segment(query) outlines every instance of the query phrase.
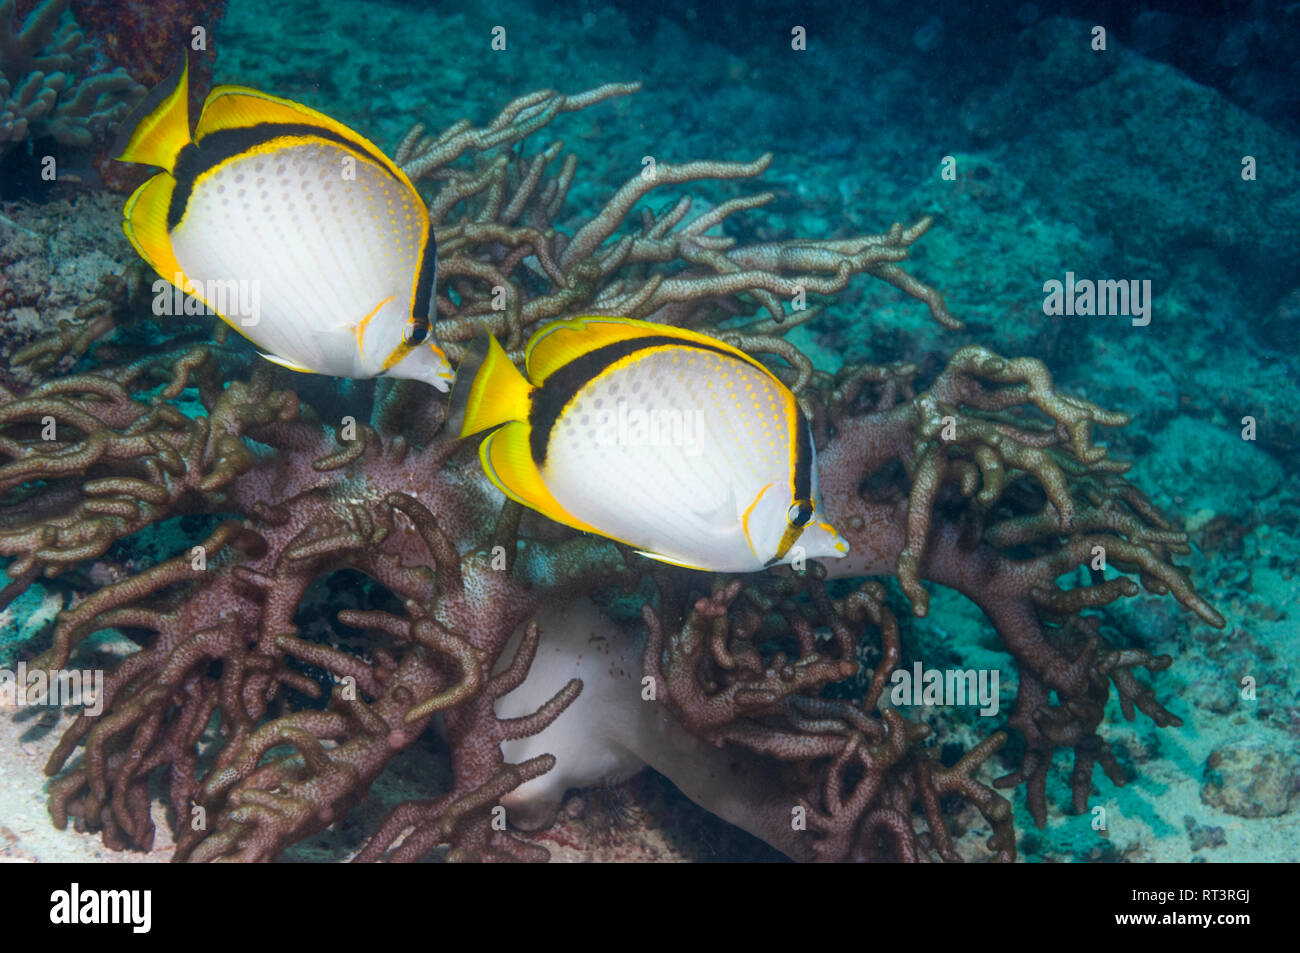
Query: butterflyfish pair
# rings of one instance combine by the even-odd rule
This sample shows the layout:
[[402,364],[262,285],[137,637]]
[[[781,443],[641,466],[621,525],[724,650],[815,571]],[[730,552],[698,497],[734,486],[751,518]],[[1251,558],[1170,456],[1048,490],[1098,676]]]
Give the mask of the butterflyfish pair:
[[422,380],[445,392],[452,377],[451,368],[430,331],[435,315],[436,246],[427,208],[405,173],[366,138],[323,114],[294,102],[240,86],[217,86],[207,98],[192,138],[189,130],[187,66],[151,94],[118,159],[162,168],[132,195],[125,208],[124,230],[136,249],[161,277],[199,300],[256,345],[267,359],[294,370],[362,379],[381,375]]
[[843,557],[850,547],[824,518],[818,491],[815,452],[807,421],[789,389],[761,362],[722,341],[692,331],[625,318],[586,317],[544,325],[527,343],[523,375],[493,337],[471,382],[464,365],[453,402],[462,418],[460,436],[490,431],[479,447],[484,473],[504,494],[560,523],[625,543],[652,559],[703,571],[747,572],[808,559]]

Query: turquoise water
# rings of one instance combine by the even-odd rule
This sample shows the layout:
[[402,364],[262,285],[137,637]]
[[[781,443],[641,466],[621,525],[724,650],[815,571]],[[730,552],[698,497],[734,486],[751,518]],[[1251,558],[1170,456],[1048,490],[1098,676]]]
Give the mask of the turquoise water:
[[[1173,656],[1169,670],[1138,676],[1184,724],[1159,729],[1144,714],[1127,723],[1112,692],[1102,729],[1129,783],[1119,787],[1096,770],[1089,805],[1105,807],[1108,823],[1068,812],[1070,760],[1059,752],[1046,784],[1047,826],[1035,826],[1023,784],[1006,792],[1014,807],[1020,860],[1295,860],[1300,763],[1300,626],[1295,619],[1297,554],[1300,271],[1296,11],[1244,5],[1234,16],[1188,4],[1103,5],[1027,3],[814,5],[792,16],[779,3],[709,10],[702,4],[291,2],[265,3],[195,4],[165,25],[178,39],[203,26],[206,48],[190,51],[195,84],[241,84],[309,105],[360,132],[391,156],[414,123],[439,131],[465,117],[482,126],[513,98],[543,88],[571,95],[607,83],[641,83],[640,90],[558,118],[516,152],[524,157],[559,138],[581,161],[563,211],[548,226],[569,237],[647,164],[774,157],[759,181],[663,187],[637,206],[659,214],[688,192],[700,210],[767,189],[774,199],[711,230],[744,244],[876,234],[930,215],[935,224],[911,250],[905,268],[938,291],[965,328],[948,330],[890,284],[860,274],[788,339],[822,372],[865,363],[913,362],[926,385],[965,344],[1043,361],[1058,391],[1132,416],[1130,425],[1097,435],[1192,548],[1174,559],[1227,623],[1218,630],[1172,600],[1146,591],[1098,613],[1111,644]],[[123,198],[101,156],[109,131],[95,127],[91,144],[18,139],[0,158],[0,382],[7,394],[170,346],[173,329],[145,318],[34,377],[12,354],[91,299],[100,276],[120,273],[137,258],[116,227]],[[226,517],[253,518],[233,497],[186,508],[51,578],[42,576],[4,609],[0,667],[48,649],[57,612],[197,545]],[[1001,712],[991,722],[945,705],[914,713],[931,728],[934,749],[966,750],[1011,717],[1019,674],[986,618],[970,600],[933,584],[931,613],[915,619],[903,591],[890,581],[886,599],[903,624],[903,663],[1001,671]],[[777,859],[781,852],[697,808],[661,763],[656,774],[632,779],[638,818],[598,837],[590,815],[558,822],[564,841],[609,860],[681,855],[690,859]],[[348,857],[394,802],[429,795],[448,750],[434,729],[407,753],[346,824],[336,825],[321,856]],[[306,636],[363,656],[374,648],[359,630],[333,621],[340,609],[399,609],[401,600],[356,573],[317,586],[292,618]],[[371,394],[370,385],[294,377],[299,398],[328,424]],[[5,484],[0,531],[15,533],[71,483]],[[87,26],[95,71],[150,58],[123,29],[113,44]],[[596,602],[637,644],[645,582],[635,596],[603,591]],[[1119,313],[1093,313],[1079,296],[1087,282],[1122,282],[1131,295]],[[982,773],[985,782],[1013,769],[1015,736]],[[628,771],[597,771],[572,788],[624,783]],[[193,387],[172,401],[191,420],[204,412]],[[245,372],[259,359],[233,335],[228,345]],[[47,153],[69,172],[50,183],[39,176]],[[364,497],[365,476],[346,470],[347,491]],[[248,449],[263,464],[278,451],[257,440]],[[981,818],[968,808],[957,826],[980,831]],[[423,199],[437,201],[437,179],[418,183]],[[422,423],[398,416],[414,444]],[[444,281],[439,293],[459,308],[459,292]],[[92,24],[97,3],[71,9]],[[176,60],[153,55],[159,78]],[[518,280],[530,293],[541,266]]]

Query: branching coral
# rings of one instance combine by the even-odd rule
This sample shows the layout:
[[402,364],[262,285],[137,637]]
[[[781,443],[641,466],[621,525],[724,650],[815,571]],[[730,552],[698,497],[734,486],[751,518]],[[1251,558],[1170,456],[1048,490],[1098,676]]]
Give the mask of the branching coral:
[[[394,757],[438,724],[451,754],[450,788],[397,806],[360,850],[357,859],[544,859],[547,852],[501,824],[542,825],[563,790],[650,762],[703,804],[799,859],[958,859],[956,812],[970,804],[986,828],[990,858],[1016,856],[1010,804],[977,776],[1007,740],[999,731],[946,765],[922,727],[880,701],[901,653],[897,623],[876,581],[839,592],[816,566],[808,574],[718,578],[653,565],[607,541],[569,532],[499,500],[469,448],[439,432],[446,404],[410,381],[335,385],[273,369],[230,340],[204,340],[202,326],[178,324],[142,356],[128,343],[145,308],[138,278],[107,288],[82,318],[21,352],[32,382],[0,393],[0,553],[11,557],[9,598],[176,515],[207,514],[216,528],[171,558],[89,594],[61,615],[42,664],[64,666],[90,633],[116,627],[141,644],[106,680],[103,716],[80,715],[50,758],[52,818],[100,832],[113,848],[150,846],[149,780],[164,777],[180,860],[268,859],[351,811]],[[1094,763],[1120,781],[1115,759],[1096,731],[1112,684],[1128,717],[1135,706],[1161,724],[1177,722],[1132,674],[1169,661],[1107,644],[1089,612],[1137,589],[1125,576],[1062,589],[1060,577],[1096,556],[1220,623],[1168,558],[1187,547],[1093,441],[1090,428],[1126,420],[1056,391],[1042,364],[964,347],[926,391],[910,364],[821,372],[782,335],[820,310],[784,312],[784,295],[835,293],[858,273],[872,274],[924,302],[940,323],[955,326],[939,295],[899,266],[929,222],[854,239],[745,245],[718,232],[772,195],[734,196],[693,217],[689,194],[656,217],[638,203],[656,187],[756,177],[771,161],[659,163],[655,180],[634,176],[595,215],[569,231],[557,226],[577,164],[554,144],[525,155],[525,143],[558,116],[633,90],[609,85],[573,98],[545,91],[518,99],[483,129],[462,122],[437,138],[413,129],[397,153],[416,181],[437,184],[430,201],[440,243],[439,334],[452,353],[484,322],[516,353],[539,322],[580,313],[620,313],[704,329],[778,362],[812,419],[826,506],[854,549],[833,571],[856,576],[896,575],[918,614],[928,611],[923,579],[960,589],[982,607],[1022,671],[1013,726],[1027,741],[1021,766],[998,784],[1026,783],[1040,824],[1054,748],[1073,748],[1075,809],[1087,800]],[[363,573],[389,601],[337,613],[364,645],[303,630],[296,616],[316,582],[342,569]],[[644,602],[640,631],[630,631],[596,606],[614,590]],[[620,644],[618,666],[582,650],[588,635]],[[93,367],[57,379],[38,376],[91,351]],[[861,698],[844,698],[844,683],[863,677]]]
[[[527,329],[540,321],[574,313],[614,314],[684,325],[712,321],[741,294],[761,305],[769,318],[730,333],[748,335],[755,351],[779,328],[808,322],[820,311],[814,307],[788,316],[780,300],[801,290],[811,294],[834,294],[856,274],[871,273],[927,302],[936,318],[950,327],[960,327],[936,294],[896,265],[930,225],[927,219],[907,229],[897,224],[888,233],[845,240],[802,240],[739,246],[734,238],[713,233],[734,215],[772,202],[773,193],[736,197],[691,218],[692,196],[683,195],[659,217],[644,208],[634,217],[637,203],[655,188],[705,181],[743,179],[760,175],[773,160],[770,153],[749,162],[700,161],[681,164],[657,163],[652,175],[637,174],[571,236],[554,228],[573,180],[576,157],[562,159],[556,143],[529,157],[513,156],[508,150],[560,115],[635,91],[636,84],[610,84],[574,97],[543,90],[514,101],[489,125],[476,129],[464,120],[437,137],[425,136],[419,125],[408,133],[394,156],[414,180],[442,183],[429,205],[439,237],[440,273],[460,303],[439,295],[440,338],[453,343],[467,339],[481,323],[502,337],[517,356]],[[772,339],[776,352],[807,365],[794,349]],[[452,165],[459,158],[477,153],[483,155],[469,171]],[[493,301],[496,288],[506,289],[505,308]],[[629,225],[631,233],[611,242],[617,231]]]
[[[1096,732],[1112,682],[1128,719],[1136,706],[1161,726],[1182,723],[1133,678],[1133,669],[1162,670],[1172,659],[1109,646],[1097,632],[1097,619],[1079,614],[1137,593],[1138,585],[1126,576],[1106,578],[1102,565],[1137,575],[1148,592],[1172,595],[1211,625],[1223,627],[1223,620],[1168,557],[1189,551],[1185,534],[1172,530],[1143,494],[1118,475],[1128,468],[1092,442],[1092,425],[1126,425],[1128,417],[1056,392],[1045,366],[1033,359],[1005,360],[977,346],[960,349],[927,393],[913,395],[914,367],[863,375],[859,368],[818,382],[829,430],[834,431],[822,462],[822,485],[828,511],[852,544],[851,556],[833,571],[854,574],[896,573],[918,616],[929,611],[922,577],[961,591],[984,610],[1020,666],[1019,697],[1011,723],[1026,740],[1021,768],[998,782],[1001,787],[1028,781],[1029,806],[1039,826],[1046,822],[1046,775],[1056,746],[1074,749],[1073,808],[1085,809],[1094,762],[1118,785],[1126,781],[1109,747]],[[1090,583],[1063,590],[1057,580],[1080,566],[1090,569]],[[1036,408],[1042,420],[1029,418],[1025,408]]]
[[0,155],[23,140],[51,137],[61,144],[84,148],[102,138],[109,127],[123,119],[132,104],[145,90],[122,69],[88,76],[94,53],[68,13],[69,0],[46,0],[28,16],[20,28],[16,25],[17,0],[0,0]]
[[[867,582],[843,600],[832,602],[816,572],[801,579],[791,577],[766,588],[734,580],[695,602],[677,634],[666,640],[659,613],[647,606],[644,611],[648,632],[643,669],[667,688],[666,703],[685,727],[716,745],[733,744],[789,765],[785,791],[793,791],[811,838],[800,835],[804,825],[791,825],[791,807],[778,800],[763,807],[776,815],[759,823],[781,833],[779,845],[793,857],[826,860],[916,859],[928,852],[948,861],[958,859],[939,800],[955,794],[976,805],[993,832],[988,844],[997,860],[1013,860],[1016,853],[1010,803],[974,779],[971,774],[1003,745],[1006,736],[997,732],[951,767],[940,765],[933,751],[919,746],[929,729],[907,721],[894,709],[877,710],[889,675],[900,660],[898,626],[879,583]],[[824,686],[857,674],[861,635],[873,628],[879,633],[881,657],[862,699],[853,702],[818,696]],[[758,644],[779,634],[765,618],[774,613],[783,620],[798,652],[765,656]],[[818,643],[814,620],[829,628],[829,646]],[[913,823],[914,809],[925,817],[927,830],[918,836]],[[805,608],[791,598],[805,588],[811,599]]]

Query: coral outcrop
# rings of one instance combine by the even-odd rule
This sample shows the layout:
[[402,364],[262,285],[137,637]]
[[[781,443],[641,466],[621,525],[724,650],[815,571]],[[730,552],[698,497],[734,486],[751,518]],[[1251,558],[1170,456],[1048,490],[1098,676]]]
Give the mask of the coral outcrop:
[[[609,85],[575,97],[544,91],[516,100],[485,128],[463,122],[435,137],[413,129],[396,155],[429,198],[440,246],[439,336],[454,358],[482,323],[517,357],[529,332],[549,318],[610,312],[708,330],[773,363],[812,420],[826,507],[854,551],[832,567],[785,575],[713,576],[653,564],[609,541],[571,532],[503,500],[481,474],[472,445],[443,434],[444,398],[412,382],[339,382],[277,370],[197,318],[153,326],[140,270],[112,283],[73,321],[14,356],[26,372],[0,391],[0,553],[11,558],[5,601],[39,580],[46,585],[183,515],[194,537],[171,557],[88,593],[59,617],[42,665],[65,666],[91,633],[117,628],[140,645],[106,680],[103,716],[77,718],[48,762],[52,819],[98,832],[113,848],[144,849],[154,841],[149,783],[164,781],[178,860],[267,860],[355,808],[393,759],[436,729],[450,749],[451,784],[396,807],[359,850],[358,860],[546,859],[524,830],[544,826],[563,792],[652,765],[704,806],[798,859],[959,859],[958,840],[983,838],[975,854],[1006,861],[1017,856],[1011,803],[996,790],[1026,783],[1034,820],[1043,823],[1053,753],[1072,751],[1073,811],[1086,807],[1096,765],[1119,784],[1125,777],[1099,729],[1112,688],[1126,716],[1178,723],[1136,675],[1171,662],[1103,637],[1096,610],[1143,588],[1172,596],[1213,625],[1223,623],[1170,560],[1187,546],[1094,439],[1093,426],[1121,426],[1128,418],[1056,390],[1043,364],[966,346],[924,387],[915,364],[857,365],[827,375],[785,338],[858,274],[874,275],[922,302],[943,326],[958,327],[939,295],[900,265],[929,221],[860,238],[741,243],[734,219],[771,201],[771,193],[737,194],[699,213],[684,186],[759,176],[771,161],[659,163],[653,177],[636,175],[577,228],[559,228],[577,160],[532,139],[554,119],[635,89]],[[1019,669],[1017,762],[995,785],[986,780],[1009,737],[1001,730],[949,757],[927,728],[881,700],[902,652],[897,622],[882,578],[894,575],[917,615],[928,612],[927,582],[959,589],[979,605]],[[299,617],[313,587],[344,569],[369,577],[352,607],[307,632]],[[663,186],[677,197],[656,215],[641,200]],[[789,312],[783,303],[803,293],[821,303]]]
[[101,140],[109,128],[123,119],[134,101],[144,94],[144,89],[123,69],[94,73],[94,52],[68,11],[70,0],[45,0],[17,25],[17,0],[0,0],[0,157],[17,143],[49,137],[66,146],[85,148]]

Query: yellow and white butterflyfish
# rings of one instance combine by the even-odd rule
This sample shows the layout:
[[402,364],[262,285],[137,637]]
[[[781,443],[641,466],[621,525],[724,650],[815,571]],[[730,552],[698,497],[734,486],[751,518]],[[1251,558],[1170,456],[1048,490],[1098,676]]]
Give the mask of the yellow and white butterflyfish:
[[362,379],[382,375],[422,380],[445,392],[453,375],[430,330],[435,314],[436,245],[427,209],[406,174],[367,139],[312,108],[236,85],[216,87],[207,98],[192,139],[189,131],[187,66],[150,95],[117,158],[163,169],[131,195],[124,212],[124,230],[138,252],[161,277],[204,303],[257,346],[268,360],[295,370]]
[[509,497],[561,523],[628,544],[652,559],[703,571],[747,572],[808,559],[843,557],[850,547],[824,518],[817,485],[815,450],[806,420],[790,390],[759,361],[720,340],[688,330],[619,317],[582,317],[543,326],[528,342],[523,375],[492,336],[472,383],[465,372],[454,398],[462,436],[491,430],[480,446],[480,460],[489,479]]

